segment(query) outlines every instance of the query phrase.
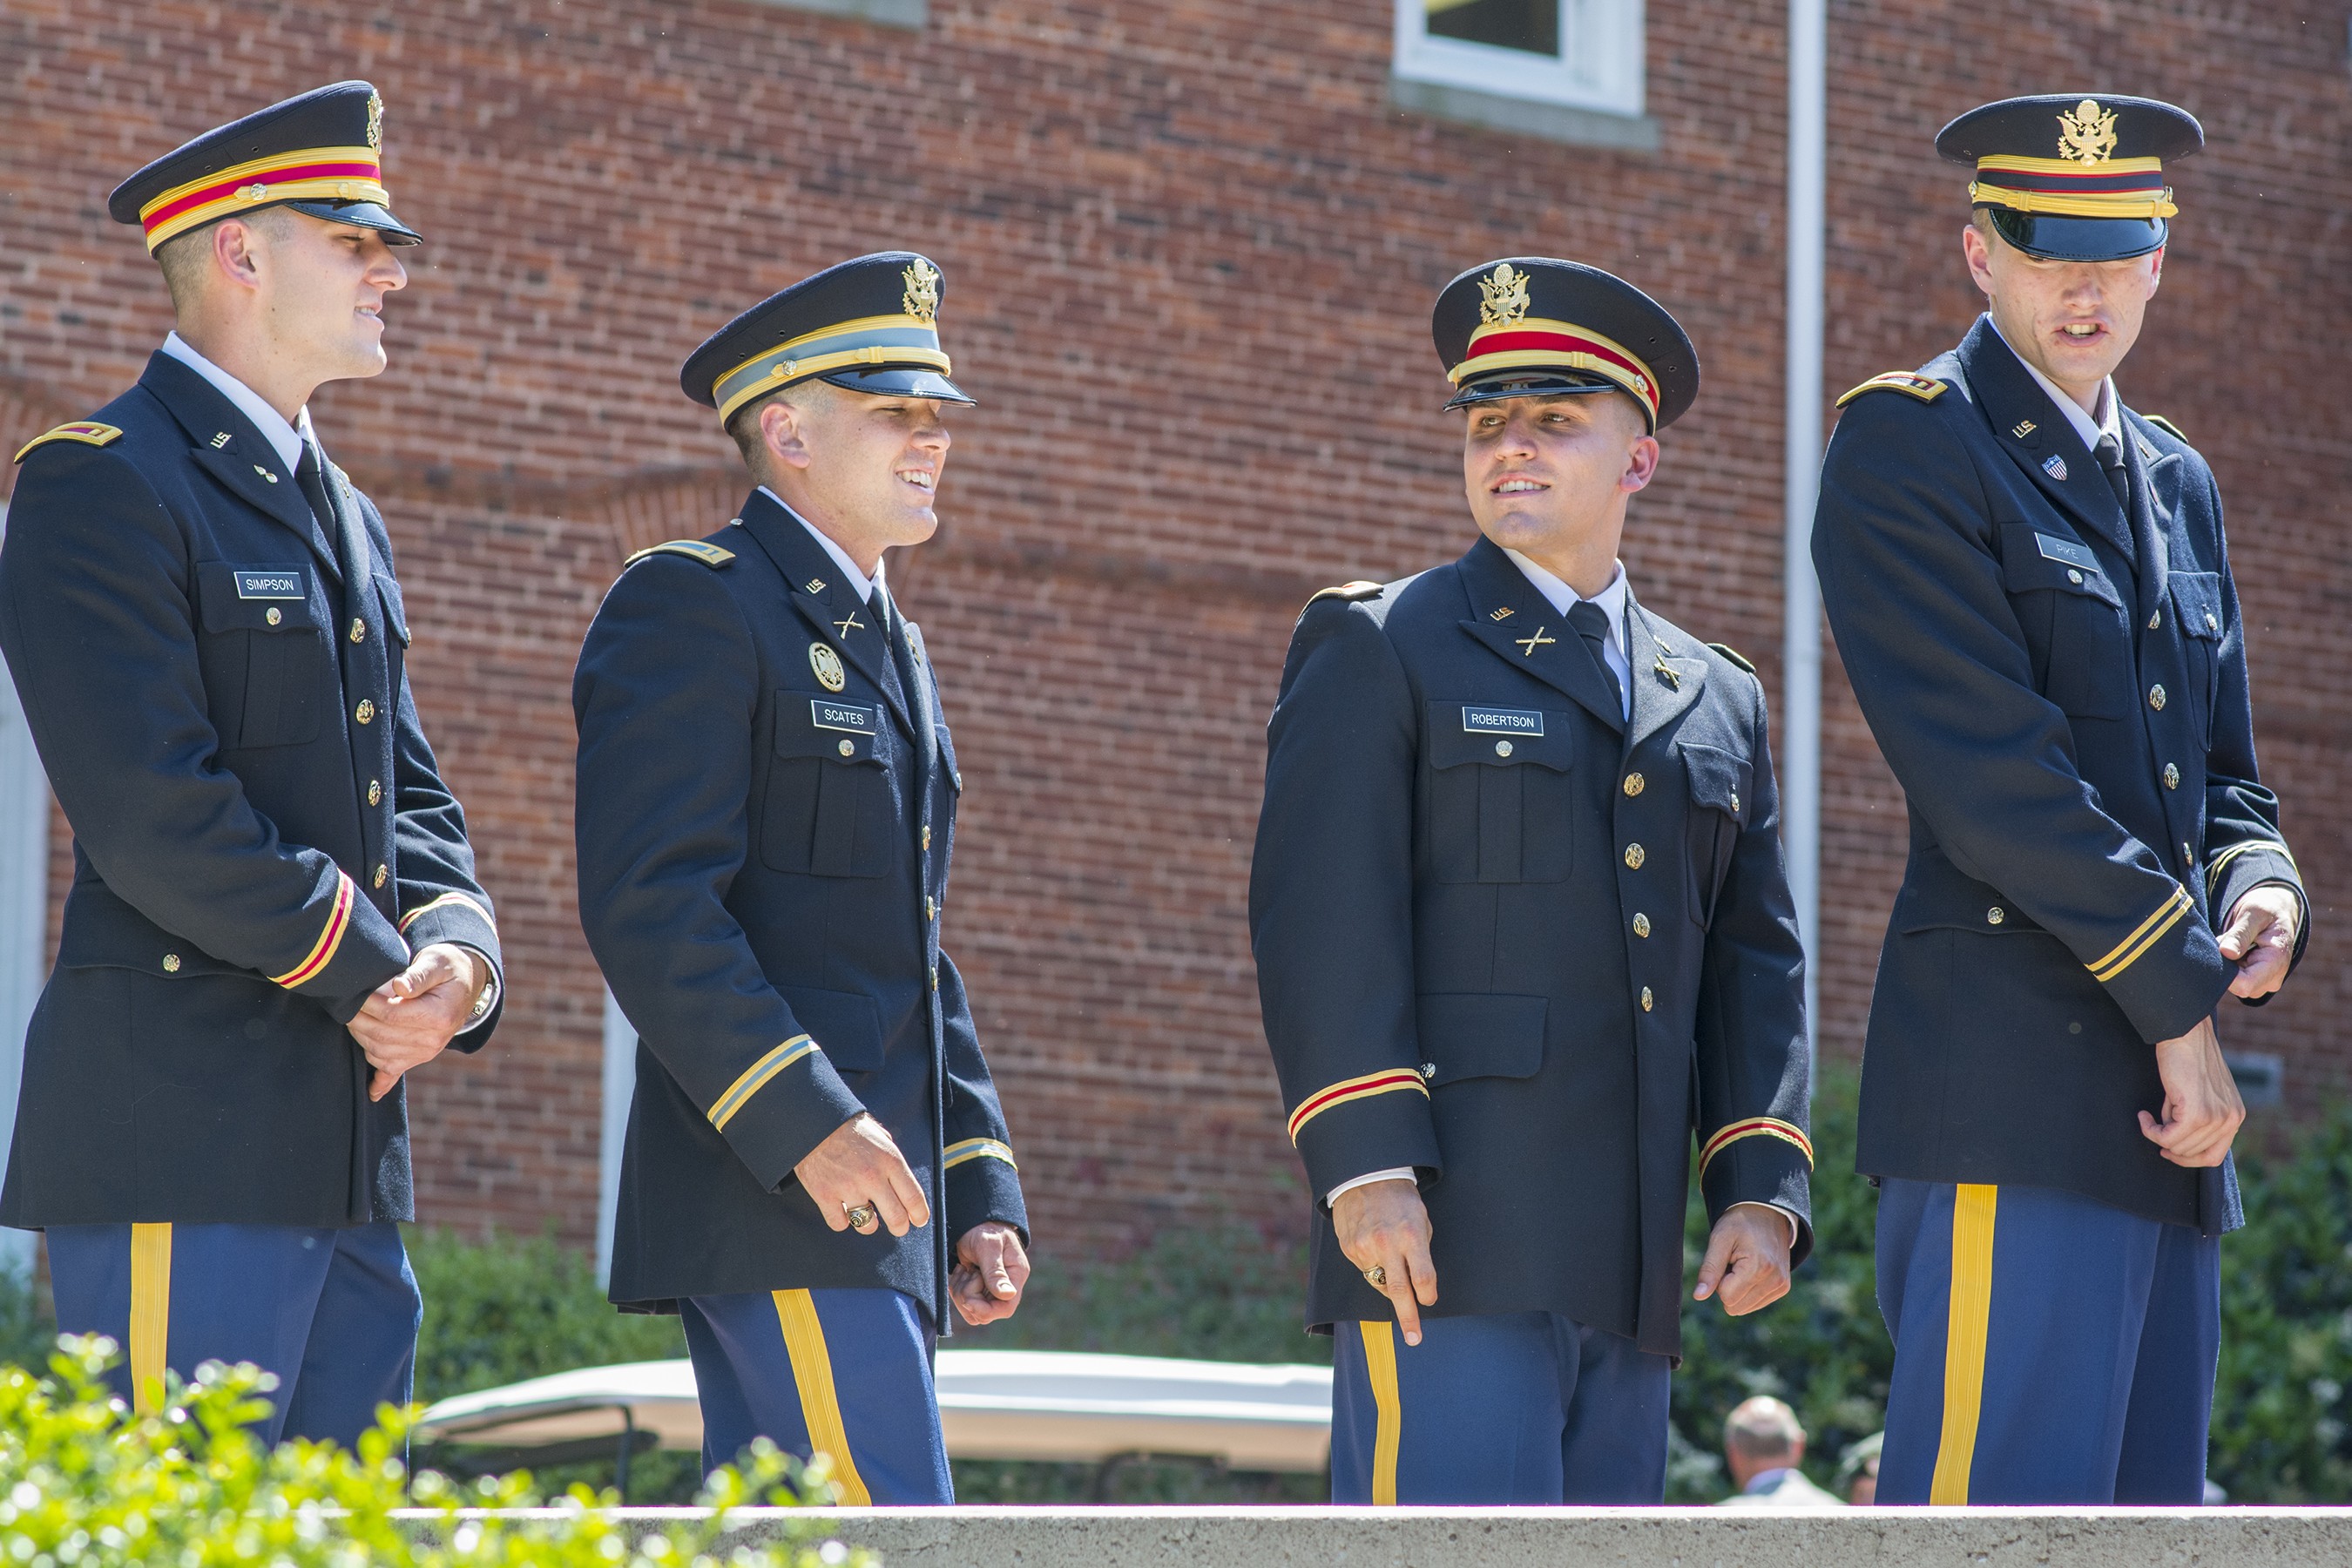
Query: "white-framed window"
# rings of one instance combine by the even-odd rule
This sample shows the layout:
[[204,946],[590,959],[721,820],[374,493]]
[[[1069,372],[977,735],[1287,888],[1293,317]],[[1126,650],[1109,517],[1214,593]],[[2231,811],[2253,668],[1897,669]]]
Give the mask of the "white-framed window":
[[[51,796],[4,659],[0,658],[0,1164],[5,1164],[15,1124],[26,1029],[46,978],[48,843]],[[0,1229],[0,1268],[29,1279],[36,1238],[31,1232]],[[0,537],[5,537],[8,503],[0,500]]]
[[1394,72],[1398,79],[1490,95],[1628,116],[1641,116],[1644,108],[1644,23],[1643,0],[1396,0]]

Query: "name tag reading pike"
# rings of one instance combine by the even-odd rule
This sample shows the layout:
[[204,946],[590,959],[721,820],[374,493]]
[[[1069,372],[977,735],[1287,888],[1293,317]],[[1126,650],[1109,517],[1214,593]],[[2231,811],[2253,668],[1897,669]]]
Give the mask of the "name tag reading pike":
[[241,599],[302,599],[307,595],[301,569],[236,568],[234,573],[237,595]]
[[872,735],[878,730],[878,710],[873,707],[829,702],[823,700],[812,700],[813,722],[816,728]]
[[2058,561],[2065,564],[2087,571],[2098,571],[2097,558],[2086,546],[2075,542],[2062,539],[2036,531],[2035,538],[2039,552],[2044,558]]
[[1479,707],[1465,705],[1463,709],[1463,726],[1465,732],[1496,733],[1542,736],[1545,731],[1542,713],[1538,711]]

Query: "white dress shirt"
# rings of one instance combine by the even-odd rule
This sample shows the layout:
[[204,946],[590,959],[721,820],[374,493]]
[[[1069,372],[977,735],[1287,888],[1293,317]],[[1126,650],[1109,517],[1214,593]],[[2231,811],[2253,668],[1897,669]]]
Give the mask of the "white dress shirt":
[[1992,325],[1996,334],[2065,417],[2083,442],[2086,452],[2094,451],[2103,436],[2113,436],[2121,448],[2119,405],[2111,377],[2102,380],[2098,399],[2099,412],[2095,417],[2017,351],[1988,314],[1986,318]]
[[856,564],[836,542],[803,518],[781,496],[763,484],[760,489],[803,527],[824,550],[856,590],[861,602],[870,605],[875,588],[883,585],[887,562],[879,559],[870,578]]
[[[274,451],[290,478],[299,467],[302,447],[317,441],[307,406],[298,412],[297,420],[290,423],[243,382],[215,363],[173,330],[162,344],[162,352],[194,371],[248,418]],[[453,943],[478,955],[489,978],[476,1002],[473,1016],[457,1031],[467,1034],[485,1023],[498,1002],[501,987],[495,967],[469,943]],[[326,473],[323,448],[320,450],[320,476]]]

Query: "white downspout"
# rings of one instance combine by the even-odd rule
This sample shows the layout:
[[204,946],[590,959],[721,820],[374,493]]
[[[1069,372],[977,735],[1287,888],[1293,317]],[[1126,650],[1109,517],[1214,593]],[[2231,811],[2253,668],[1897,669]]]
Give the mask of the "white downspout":
[[1824,299],[1825,191],[1826,0],[1790,0],[1789,37],[1788,228],[1784,405],[1784,685],[1779,726],[1783,828],[1792,896],[1808,958],[1805,994],[1810,1042],[1818,1040],[1820,822],[1822,782],[1820,595],[1809,549],[1822,448],[1822,349]]

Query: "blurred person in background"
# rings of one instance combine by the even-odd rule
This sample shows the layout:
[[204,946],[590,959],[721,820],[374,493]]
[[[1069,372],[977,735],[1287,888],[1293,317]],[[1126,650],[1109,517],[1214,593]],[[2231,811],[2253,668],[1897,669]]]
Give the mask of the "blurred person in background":
[[1777,1398],[1759,1395],[1743,1402],[1727,1418],[1725,1431],[1726,1460],[1737,1492],[1717,1505],[1725,1508],[1801,1510],[1842,1508],[1846,1504],[1806,1478],[1801,1468],[1808,1436],[1790,1406]]

